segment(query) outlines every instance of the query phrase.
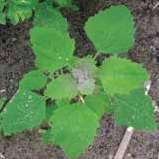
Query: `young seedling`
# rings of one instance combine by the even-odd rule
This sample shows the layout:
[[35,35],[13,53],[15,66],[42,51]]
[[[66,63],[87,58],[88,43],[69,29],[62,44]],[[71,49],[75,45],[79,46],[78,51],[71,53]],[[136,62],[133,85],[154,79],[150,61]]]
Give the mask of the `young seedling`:
[[[19,85],[19,89],[16,94],[8,104],[4,112],[0,114],[1,122],[1,129],[5,135],[10,135],[40,126],[43,122],[47,123],[49,127],[42,135],[44,143],[58,145],[62,148],[67,156],[71,158],[76,158],[86,151],[89,145],[93,143],[99,127],[100,120],[105,113],[109,113],[114,114],[115,118],[116,124],[120,125],[131,126],[135,129],[144,130],[154,130],[156,126],[151,99],[150,97],[145,95],[144,90],[144,82],[148,80],[149,76],[144,67],[125,58],[121,58],[119,55],[128,51],[134,45],[134,35],[135,31],[133,17],[128,8],[122,5],[117,6],[113,6],[106,10],[100,12],[86,22],[85,29],[88,36],[95,46],[98,52],[107,53],[112,56],[104,60],[101,66],[97,67],[96,62],[92,57],[86,57],[82,59],[73,56],[73,52],[75,48],[75,42],[70,37],[67,31],[68,28],[66,19],[61,15],[58,9],[53,7],[52,4],[47,1],[38,4],[35,11],[35,15],[33,25],[34,25],[30,32],[32,48],[36,56],[35,64],[37,69],[25,75]],[[53,76],[56,72],[60,72],[57,76]],[[58,1],[62,3],[66,1]],[[120,16],[120,21],[118,20]]]
[[[33,15],[33,11],[36,11],[36,8],[39,3],[39,0],[0,0],[0,24],[6,25],[5,24],[8,22],[14,25],[18,24],[18,23],[22,22],[27,19],[30,19]],[[47,3],[51,5],[54,5],[59,8],[66,7],[78,10],[77,6],[72,3],[72,0],[46,0],[46,4]],[[44,15],[46,15],[45,12]]]
[[14,25],[18,24],[20,22],[26,20],[24,19],[29,19],[32,15],[33,11],[38,3],[38,0],[26,0],[28,1],[20,0],[0,0],[0,24],[6,24],[6,23],[8,19],[10,23]]

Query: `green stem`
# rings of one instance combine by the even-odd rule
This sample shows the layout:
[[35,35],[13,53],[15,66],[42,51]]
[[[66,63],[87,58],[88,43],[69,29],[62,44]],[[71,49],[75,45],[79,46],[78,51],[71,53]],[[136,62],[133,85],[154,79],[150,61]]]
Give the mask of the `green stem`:
[[99,56],[99,52],[97,52],[93,58],[95,61],[98,56]]
[[84,99],[80,94],[79,98],[83,105],[85,103]]

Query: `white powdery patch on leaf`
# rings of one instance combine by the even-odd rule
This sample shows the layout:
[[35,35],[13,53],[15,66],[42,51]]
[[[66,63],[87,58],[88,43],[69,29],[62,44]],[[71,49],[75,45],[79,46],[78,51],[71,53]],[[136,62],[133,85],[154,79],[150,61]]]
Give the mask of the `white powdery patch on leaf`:
[[72,70],[72,74],[75,79],[77,83],[77,88],[80,92],[81,93],[87,95],[88,95],[92,94],[95,88],[95,80],[91,77],[89,75],[89,71],[85,70],[78,68],[80,69],[74,69]]

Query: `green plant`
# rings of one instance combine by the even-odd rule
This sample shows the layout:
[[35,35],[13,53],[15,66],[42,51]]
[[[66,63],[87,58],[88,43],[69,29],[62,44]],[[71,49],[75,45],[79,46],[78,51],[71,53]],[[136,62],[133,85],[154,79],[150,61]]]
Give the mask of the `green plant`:
[[[89,37],[94,43],[99,53],[108,53],[113,56],[104,60],[101,66],[97,66],[95,59],[90,56],[81,59],[73,56],[74,46],[74,41],[67,32],[67,22],[57,9],[59,8],[54,8],[49,2],[44,2],[37,5],[34,20],[34,25],[30,32],[32,48],[36,55],[36,65],[37,69],[25,75],[19,85],[19,89],[14,97],[10,101],[3,112],[0,115],[1,123],[1,129],[5,135],[8,135],[37,127],[45,121],[50,127],[42,133],[42,137],[45,143],[59,145],[69,157],[73,158],[81,155],[93,141],[99,127],[99,122],[102,116],[106,113],[112,113],[115,117],[116,123],[122,125],[131,126],[137,129],[146,130],[154,130],[156,126],[151,99],[144,94],[144,82],[149,79],[147,72],[142,66],[131,61],[125,58],[120,58],[119,54],[127,51],[133,46],[134,40],[134,24],[133,17],[128,8],[122,5],[117,6],[113,6],[106,10],[100,12],[86,22],[85,29]],[[116,18],[120,16],[120,21]]]
[[[36,8],[39,3],[39,0],[0,0],[0,24],[6,25],[7,21],[12,24],[14,25],[18,24],[18,23],[23,21],[32,17],[34,10],[36,13],[36,9],[38,10],[40,8]],[[47,3],[51,5],[56,4],[58,8],[65,7],[74,8],[72,9],[77,9],[77,6],[73,5],[72,1],[70,0],[46,0]],[[48,19],[48,16],[46,15],[45,10],[46,9],[50,9],[46,7],[46,5],[42,6],[40,6],[41,9],[45,9],[41,13],[44,13],[44,16],[47,16],[46,19]],[[58,16],[54,16],[54,18],[58,18]]]
[[18,21],[24,21],[25,19],[29,19],[32,15],[33,11],[35,8],[38,2],[38,0],[0,0],[0,13],[1,17],[0,20],[0,24],[6,24],[6,23],[8,19],[10,23],[14,25],[18,23],[20,22]]
[[67,6],[72,5],[72,0],[53,0],[61,6]]
[[0,24],[5,24],[6,22],[5,13],[3,12],[5,5],[5,0],[0,0]]
[[56,5],[62,7],[66,7],[76,10],[78,10],[78,8],[73,2],[73,0],[53,0],[53,3],[56,4],[58,4]]
[[91,17],[87,22],[85,26],[85,29],[87,33],[89,38],[91,39],[95,46],[98,52],[103,52],[115,55],[125,52],[126,53],[133,46],[134,42],[134,31],[135,33],[133,17],[130,11],[126,6],[120,5],[118,6],[112,6],[108,9],[104,11],[100,11],[95,17]]

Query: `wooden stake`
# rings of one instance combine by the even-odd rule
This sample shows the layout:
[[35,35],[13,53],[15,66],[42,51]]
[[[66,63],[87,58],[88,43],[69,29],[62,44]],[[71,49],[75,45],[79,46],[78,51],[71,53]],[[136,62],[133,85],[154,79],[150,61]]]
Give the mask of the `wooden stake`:
[[152,8],[155,9],[159,6],[159,2],[157,2],[155,6]]
[[130,141],[134,131],[135,130],[131,127],[127,128],[127,129],[122,140],[116,153],[114,159],[123,159],[124,155],[126,151]]

